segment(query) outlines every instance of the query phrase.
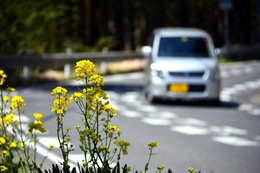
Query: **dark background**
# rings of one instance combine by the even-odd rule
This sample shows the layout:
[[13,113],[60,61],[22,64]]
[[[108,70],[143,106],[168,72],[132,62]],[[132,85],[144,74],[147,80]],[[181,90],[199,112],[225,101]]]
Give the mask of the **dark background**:
[[[56,52],[63,52],[69,47],[73,52],[92,51],[100,51],[105,47],[111,50],[133,50],[140,46],[145,44],[152,30],[159,27],[195,27],[203,29],[209,32],[212,36],[216,47],[221,47],[225,44],[224,38],[223,11],[219,6],[219,0],[43,0],[39,1],[31,0],[0,0],[0,54],[36,54]],[[229,17],[229,40],[231,45],[252,45],[259,44],[260,40],[260,0],[232,0],[233,7],[228,11]]]

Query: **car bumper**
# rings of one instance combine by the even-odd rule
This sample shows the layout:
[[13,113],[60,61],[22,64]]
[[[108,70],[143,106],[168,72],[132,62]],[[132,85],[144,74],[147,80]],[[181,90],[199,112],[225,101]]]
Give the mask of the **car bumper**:
[[[165,99],[169,99],[180,100],[178,99],[185,100],[193,100],[197,99],[208,100],[215,100],[219,99],[220,87],[220,81],[194,81],[190,82],[184,81],[171,81],[155,80],[151,82],[150,87],[150,91],[153,96],[158,98]],[[187,85],[188,85],[188,91],[186,92],[181,93],[171,92],[169,89],[169,85],[172,84],[180,84],[178,83],[183,83]]]

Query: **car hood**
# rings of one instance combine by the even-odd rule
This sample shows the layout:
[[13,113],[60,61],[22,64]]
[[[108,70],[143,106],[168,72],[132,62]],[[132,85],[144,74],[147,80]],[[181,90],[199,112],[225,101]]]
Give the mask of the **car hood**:
[[203,71],[209,69],[215,68],[217,66],[217,62],[215,59],[211,58],[212,59],[206,58],[183,58],[161,58],[158,62],[158,60],[154,62],[150,67],[158,70],[177,71]]

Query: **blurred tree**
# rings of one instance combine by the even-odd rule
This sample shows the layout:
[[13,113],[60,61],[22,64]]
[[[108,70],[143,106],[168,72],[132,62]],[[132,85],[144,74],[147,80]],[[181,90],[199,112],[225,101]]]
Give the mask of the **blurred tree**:
[[[10,0],[6,1],[0,1],[0,30],[1,28],[0,37],[0,53],[9,54],[21,54],[42,53],[48,51],[54,51],[58,49],[57,31],[58,27],[57,22],[57,18],[63,16],[64,6],[55,4],[54,0],[52,1],[41,1],[27,0],[23,1],[15,0]],[[63,22],[62,18],[58,23]]]
[[[134,49],[138,46],[145,44],[152,30],[159,27],[194,27],[201,28],[209,32],[213,37],[216,46],[223,46],[223,13],[219,8],[219,0],[141,0],[43,0],[39,1],[31,0],[2,0],[0,3],[0,54],[23,54],[57,52],[63,52],[68,46],[74,51],[99,51],[106,47],[111,50]],[[255,44],[260,42],[260,25],[259,0],[245,0],[237,1],[233,0],[233,8],[229,11],[230,15],[230,44]]]

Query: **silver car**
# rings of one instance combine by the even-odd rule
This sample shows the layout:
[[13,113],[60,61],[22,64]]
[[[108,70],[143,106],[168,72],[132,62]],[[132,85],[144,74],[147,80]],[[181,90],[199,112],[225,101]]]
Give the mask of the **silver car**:
[[215,54],[213,42],[209,34],[203,30],[192,28],[161,28],[154,31],[150,39],[148,46],[144,46],[141,50],[144,56],[148,57],[147,61],[145,94],[148,101],[152,103],[159,99],[188,100],[207,100],[215,103],[219,103],[220,83],[220,78],[217,58]]

